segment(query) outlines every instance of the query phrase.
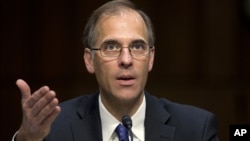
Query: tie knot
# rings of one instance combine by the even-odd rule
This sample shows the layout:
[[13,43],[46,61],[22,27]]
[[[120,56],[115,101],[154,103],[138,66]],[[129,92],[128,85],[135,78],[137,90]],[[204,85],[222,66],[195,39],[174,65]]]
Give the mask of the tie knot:
[[121,124],[120,124],[116,127],[115,131],[119,139],[119,141],[129,141],[128,136],[128,131],[126,127]]

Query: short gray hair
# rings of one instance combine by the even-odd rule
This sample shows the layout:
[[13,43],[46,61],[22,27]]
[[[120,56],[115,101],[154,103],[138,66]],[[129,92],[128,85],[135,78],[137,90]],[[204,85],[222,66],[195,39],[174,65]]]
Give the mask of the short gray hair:
[[153,46],[155,42],[155,40],[153,28],[150,18],[142,11],[136,8],[136,6],[129,0],[114,0],[109,2],[108,2],[103,5],[94,11],[90,17],[85,27],[83,34],[83,44],[85,48],[91,48],[95,45],[96,41],[97,34],[96,27],[97,24],[102,15],[107,14],[115,14],[119,12],[124,9],[130,9],[136,11],[143,19],[145,23],[147,29],[148,37],[148,41],[150,46]]

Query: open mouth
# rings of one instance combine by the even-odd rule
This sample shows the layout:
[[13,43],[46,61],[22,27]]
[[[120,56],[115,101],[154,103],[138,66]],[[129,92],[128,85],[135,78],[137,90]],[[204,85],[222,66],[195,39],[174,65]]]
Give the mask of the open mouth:
[[132,85],[135,83],[134,79],[135,81],[135,77],[130,75],[128,76],[129,75],[124,76],[126,75],[117,77],[118,82],[120,85],[127,86]]
[[136,78],[135,77],[131,75],[122,75],[116,78],[119,80],[126,80],[124,81],[128,80],[132,80]]
[[124,81],[135,79],[131,77],[119,77],[118,80],[126,80]]

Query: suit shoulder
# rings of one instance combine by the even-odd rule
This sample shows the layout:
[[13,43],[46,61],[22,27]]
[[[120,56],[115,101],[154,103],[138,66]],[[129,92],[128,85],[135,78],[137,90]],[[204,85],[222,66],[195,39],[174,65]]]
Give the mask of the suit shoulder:
[[62,108],[71,108],[76,106],[80,103],[85,103],[90,100],[93,99],[94,95],[95,94],[90,94],[92,95],[84,95],[73,98],[62,102],[59,104]]
[[[85,95],[73,98],[74,99],[67,100],[61,103],[60,102],[61,111],[58,118],[63,118],[67,119],[67,117],[68,117],[72,118],[73,116],[74,115],[78,117],[80,113],[80,116],[88,114],[89,111],[95,107],[98,100],[98,94],[94,93],[96,94]],[[75,113],[79,113],[77,114]]]
[[176,140],[183,140],[187,139],[192,140],[209,140],[212,138],[216,137],[217,126],[217,122],[214,114],[204,109],[189,105],[173,102],[164,98],[158,98],[154,96],[147,95],[147,100],[148,104],[147,104],[150,109],[148,112],[150,116],[150,121],[159,121],[165,125],[169,126],[170,127],[174,127],[176,131]]
[[174,102],[166,99],[164,98],[160,98],[159,100],[159,104],[160,102],[168,112],[172,115],[177,115],[175,116],[179,115],[182,116],[184,115],[188,117],[189,116],[211,116],[214,114],[209,111],[192,105],[183,104]]
[[164,98],[158,98],[154,96],[148,95],[147,94],[148,100],[148,101],[155,108],[152,108],[156,110],[160,108],[164,111],[171,115],[171,120],[175,120],[176,119],[177,121],[184,120],[184,121],[191,120],[205,120],[210,117],[214,117],[214,115],[213,113],[209,111],[195,106],[174,102]]

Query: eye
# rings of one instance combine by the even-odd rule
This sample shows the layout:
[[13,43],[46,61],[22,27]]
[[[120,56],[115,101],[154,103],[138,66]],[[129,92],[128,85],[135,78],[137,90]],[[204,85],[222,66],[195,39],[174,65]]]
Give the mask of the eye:
[[114,51],[119,50],[119,45],[116,43],[109,43],[105,44],[103,49],[106,51]]
[[144,43],[135,43],[131,45],[131,49],[134,50],[145,50],[146,46]]

